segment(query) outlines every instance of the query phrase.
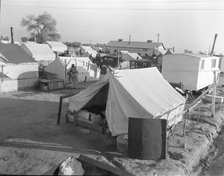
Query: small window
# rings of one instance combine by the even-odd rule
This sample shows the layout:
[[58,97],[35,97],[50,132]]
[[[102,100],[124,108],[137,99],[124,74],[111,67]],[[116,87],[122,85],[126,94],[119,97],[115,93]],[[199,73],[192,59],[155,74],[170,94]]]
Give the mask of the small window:
[[211,60],[211,68],[215,68],[216,66],[216,59],[212,59],[214,60]]
[[204,69],[205,60],[202,60],[201,63],[201,69]]

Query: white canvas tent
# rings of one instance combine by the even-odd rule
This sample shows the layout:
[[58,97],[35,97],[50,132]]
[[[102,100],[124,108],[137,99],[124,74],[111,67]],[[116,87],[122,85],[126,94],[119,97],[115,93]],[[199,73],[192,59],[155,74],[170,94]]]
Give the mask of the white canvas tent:
[[142,59],[142,57],[137,53],[133,53],[126,51],[121,51],[122,59],[125,61],[135,60],[138,59]]
[[174,89],[169,84],[155,67],[150,68],[138,69],[124,70],[116,70],[114,74],[110,72],[97,82],[78,94],[70,98],[70,102],[69,109],[76,112],[82,109],[86,109],[92,106],[95,107],[100,106],[104,108],[109,129],[114,137],[119,134],[128,133],[128,117],[151,118],[168,119],[168,126],[175,124],[181,120],[182,116],[177,115],[184,111],[185,99]]
[[98,52],[95,50],[90,46],[81,46],[82,53],[83,52],[88,53],[89,57],[91,55],[94,59],[96,57]]
[[76,65],[79,73],[78,76],[78,81],[84,81],[86,78],[87,82],[89,80],[99,79],[100,75],[100,69],[94,64],[91,61],[88,57],[63,57],[59,56],[61,57],[55,59],[52,63],[45,68],[46,71],[57,75],[57,77],[62,79],[66,82],[64,83],[68,82],[68,78],[67,73],[69,69],[70,69],[72,64]]
[[67,46],[61,42],[51,41],[47,41],[47,43],[51,48],[54,52],[59,53],[65,53],[63,52],[67,51]]
[[21,47],[31,56],[39,63],[45,66],[49,65],[56,57],[55,53],[52,50],[49,46],[48,44],[40,44],[33,42],[25,42],[27,43],[23,43]]

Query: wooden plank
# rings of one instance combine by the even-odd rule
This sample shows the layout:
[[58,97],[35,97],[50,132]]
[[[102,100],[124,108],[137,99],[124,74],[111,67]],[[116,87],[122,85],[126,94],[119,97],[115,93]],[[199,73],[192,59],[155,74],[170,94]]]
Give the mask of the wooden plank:
[[214,87],[212,86],[211,86],[205,91],[197,98],[184,110],[183,114],[190,110],[198,104],[198,100],[199,101],[206,96],[206,94]]
[[98,125],[92,124],[88,122],[86,122],[82,120],[76,119],[76,124],[79,126],[86,128],[91,129],[98,132],[103,132],[103,127],[102,127]]
[[134,176],[133,174],[129,173],[126,171],[122,170],[119,168],[118,168],[111,166],[108,164],[103,163],[88,157],[83,155],[80,155],[78,159],[78,160],[87,164],[90,165],[97,167],[101,169],[109,172],[118,176]]
[[101,153],[97,151],[85,149],[76,149],[72,147],[68,146],[57,145],[43,144],[28,143],[14,142],[7,142],[2,141],[4,142],[0,142],[0,146],[5,147],[15,148],[24,149],[32,149],[45,150],[50,151],[63,152],[70,153],[83,154],[100,155],[101,155]]

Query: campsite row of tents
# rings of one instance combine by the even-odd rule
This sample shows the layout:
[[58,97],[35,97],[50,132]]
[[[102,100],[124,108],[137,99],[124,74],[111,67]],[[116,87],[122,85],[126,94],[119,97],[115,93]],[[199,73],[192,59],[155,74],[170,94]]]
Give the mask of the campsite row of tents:
[[50,41],[45,44],[39,44],[32,42],[28,42],[21,44],[23,45],[9,43],[5,44],[0,42],[0,75],[1,81],[0,88],[0,92],[16,91],[16,90],[37,85],[39,77],[39,67],[44,65],[44,70],[54,74],[58,79],[63,79],[65,83],[68,81],[68,76],[65,75],[73,63],[76,65],[79,73],[79,81],[87,80],[98,79],[100,71],[95,64],[94,65],[88,57],[80,57],[64,56],[60,56],[60,54],[66,53],[68,47],[61,42],[52,42]]
[[197,91],[207,87],[208,86],[213,84],[214,80],[214,72],[219,73],[220,69],[220,61],[218,57],[194,54],[168,54],[163,56],[163,68],[161,74],[156,67],[136,69],[123,69],[110,71],[96,83],[78,94],[70,98],[69,110],[72,112],[78,112],[84,110],[90,110],[92,112],[97,114],[99,109],[104,112],[109,129],[113,136],[115,136],[128,133],[128,120],[130,117],[139,118],[162,119],[166,119],[169,128],[182,120],[182,115],[184,110],[186,99],[173,88],[170,83],[182,83],[184,86],[184,90]]

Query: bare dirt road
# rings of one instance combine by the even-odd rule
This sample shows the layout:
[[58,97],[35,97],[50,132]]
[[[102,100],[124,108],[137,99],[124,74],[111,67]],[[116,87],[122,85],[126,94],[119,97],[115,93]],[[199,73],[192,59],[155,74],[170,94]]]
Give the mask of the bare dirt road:
[[[59,101],[59,96],[70,92],[66,90],[50,92],[28,91],[23,91],[8,93],[1,93],[0,96],[0,163],[0,173],[7,174],[41,174],[41,171],[47,170],[53,164],[57,164],[71,154],[63,154],[63,152],[55,152],[54,150],[50,151],[36,149],[30,149],[13,146],[13,148],[4,146],[7,141],[12,140],[20,141],[23,140],[31,140],[36,142],[51,143],[58,144],[62,146],[67,146],[79,150],[87,149],[105,151],[111,151],[116,150],[116,146],[115,139],[93,131],[85,131],[83,128],[75,126],[74,124],[65,122],[65,114],[67,110],[68,103],[64,103],[62,108],[61,121],[59,125],[56,124]],[[29,166],[30,162],[35,164],[41,163],[43,165]],[[48,165],[45,161],[49,161]],[[78,89],[73,91],[79,91]],[[28,169],[26,173],[26,169]]]

